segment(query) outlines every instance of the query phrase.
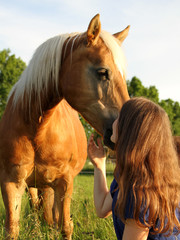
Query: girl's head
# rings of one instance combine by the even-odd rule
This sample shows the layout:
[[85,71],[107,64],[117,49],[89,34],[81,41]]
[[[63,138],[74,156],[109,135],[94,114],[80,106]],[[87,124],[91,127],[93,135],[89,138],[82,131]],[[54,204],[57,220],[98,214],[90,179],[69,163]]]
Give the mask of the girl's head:
[[[133,98],[126,102],[123,106],[118,119],[117,128],[116,150],[117,158],[115,173],[115,177],[119,185],[120,190],[118,205],[118,211],[121,217],[123,217],[128,192],[132,189],[135,201],[135,210],[134,214],[137,221],[142,203],[146,202],[146,206],[150,211],[150,222],[157,218],[161,215],[162,220],[177,206],[180,192],[180,182],[178,161],[172,136],[170,123],[167,115],[161,107],[151,101],[141,97],[139,98]],[[163,229],[163,224],[159,231]],[[171,202],[171,198],[173,198],[173,203]]]

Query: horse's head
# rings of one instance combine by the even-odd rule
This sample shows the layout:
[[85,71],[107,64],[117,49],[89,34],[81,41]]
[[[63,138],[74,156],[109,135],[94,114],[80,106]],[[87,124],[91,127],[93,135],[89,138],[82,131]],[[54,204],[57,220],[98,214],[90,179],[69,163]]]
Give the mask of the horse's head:
[[61,72],[62,79],[61,84],[61,89],[63,96],[70,104],[74,108],[104,137],[104,143],[108,146],[112,148],[113,146],[110,140],[110,137],[112,133],[112,123],[117,117],[122,106],[129,98],[125,78],[125,64],[121,48],[121,44],[128,34],[129,26],[121,32],[112,35],[104,31],[101,31],[101,25],[98,13],[91,21],[86,32],[69,39],[64,43]]

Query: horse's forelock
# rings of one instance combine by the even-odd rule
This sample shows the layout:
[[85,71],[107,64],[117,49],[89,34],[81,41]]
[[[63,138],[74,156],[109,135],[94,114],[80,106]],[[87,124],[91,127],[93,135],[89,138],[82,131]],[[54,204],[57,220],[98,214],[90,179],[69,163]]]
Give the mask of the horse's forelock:
[[102,30],[100,34],[100,36],[104,42],[105,44],[111,52],[113,56],[114,61],[121,74],[124,80],[126,77],[126,62],[125,57],[123,53],[122,49],[118,43],[118,40],[113,36],[109,33],[103,30]]

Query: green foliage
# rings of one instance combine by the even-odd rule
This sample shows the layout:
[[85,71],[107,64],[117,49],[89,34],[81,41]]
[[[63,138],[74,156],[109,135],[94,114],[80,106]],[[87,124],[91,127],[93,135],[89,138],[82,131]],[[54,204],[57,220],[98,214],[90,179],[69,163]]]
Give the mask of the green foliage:
[[150,86],[149,88],[145,88],[147,89],[147,93],[146,94],[147,98],[148,98],[153,101],[157,103],[158,103],[159,99],[159,95],[158,91],[155,86]]
[[180,135],[180,104],[178,102],[174,102],[170,99],[166,99],[168,100],[161,100],[159,104],[160,104],[160,105],[167,113],[171,122],[172,128],[172,132],[173,130],[174,135]]
[[138,78],[134,77],[133,77],[131,81],[127,81],[128,90],[130,97],[134,97],[137,96],[135,97],[144,96],[145,94],[145,89],[141,82]]
[[94,136],[95,141],[99,136],[100,138],[100,136],[92,126],[79,114],[79,117],[82,124],[85,130],[86,136],[88,140],[90,136],[93,132]]
[[79,117],[82,124],[85,130],[85,131],[87,138],[89,138],[92,132],[93,134],[95,131],[93,127],[79,114]]
[[4,111],[8,95],[12,87],[16,82],[24,69],[25,69],[26,65],[20,58],[16,58],[15,55],[10,55],[10,51],[9,49],[5,49],[2,51],[0,51],[0,116],[1,118],[2,114]]
[[157,103],[158,103],[159,99],[159,95],[158,91],[155,86],[151,86],[148,88],[143,86],[141,81],[136,77],[133,77],[131,81],[128,80],[127,83],[128,90],[130,97],[136,97],[134,96],[138,97],[142,96],[146,97],[151,100]]

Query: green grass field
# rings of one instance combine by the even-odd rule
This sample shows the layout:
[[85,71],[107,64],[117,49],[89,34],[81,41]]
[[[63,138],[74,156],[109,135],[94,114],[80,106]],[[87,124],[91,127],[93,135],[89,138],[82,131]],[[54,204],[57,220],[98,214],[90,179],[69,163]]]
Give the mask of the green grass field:
[[[71,210],[72,218],[74,223],[73,240],[106,240],[108,239],[113,240],[117,239],[114,232],[113,224],[111,216],[105,219],[101,219],[96,216],[93,200],[93,180],[94,178],[93,174],[79,174],[74,180],[74,190],[72,198],[71,206]],[[40,239],[46,240],[55,239],[62,239],[61,234],[56,230],[51,228],[43,221],[42,212],[40,211],[37,212],[31,209],[29,202],[28,196],[26,193],[23,195],[21,216],[20,223],[20,232],[19,239],[22,240],[27,239],[31,240]],[[4,231],[5,211],[2,199],[0,195],[0,239],[4,239]],[[90,171],[93,167],[87,162],[85,166],[84,171]],[[107,177],[108,184],[109,186],[113,178],[113,175],[108,174]],[[113,165],[111,164],[107,164],[107,171],[112,173]]]

